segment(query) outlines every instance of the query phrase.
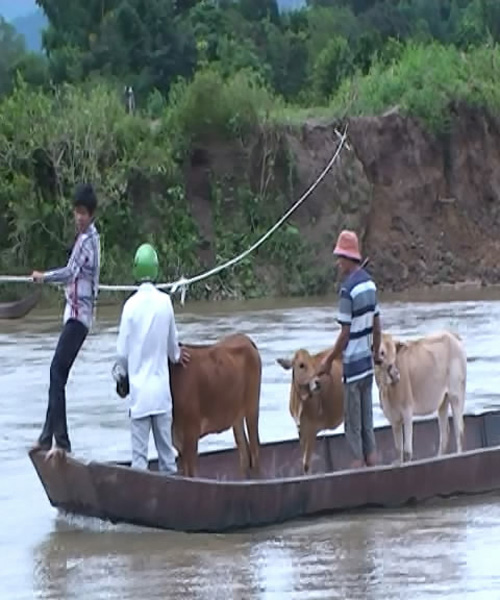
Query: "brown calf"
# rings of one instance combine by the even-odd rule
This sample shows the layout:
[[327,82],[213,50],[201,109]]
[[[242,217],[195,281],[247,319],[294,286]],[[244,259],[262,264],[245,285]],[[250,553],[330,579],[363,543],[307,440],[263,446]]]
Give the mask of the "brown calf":
[[[259,443],[258,424],[262,366],[260,355],[254,343],[245,334],[233,334],[209,345],[186,345],[192,358],[186,367],[169,363],[173,404],[173,442],[180,455],[181,466],[184,476],[195,477],[199,439],[209,434],[222,432],[232,427],[239,454],[242,473],[247,475],[250,468],[255,474],[259,468]],[[248,441],[244,427],[245,421],[248,434]]]
[[342,364],[340,360],[335,360],[332,364],[330,373],[319,378],[319,383],[316,374],[323,359],[331,350],[331,348],[312,355],[305,349],[297,350],[292,359],[277,358],[278,364],[286,370],[292,369],[292,376],[289,405],[290,414],[296,423],[303,455],[303,469],[306,474],[310,467],[310,458],[313,451],[318,431],[326,429],[335,429],[344,421],[342,370]]

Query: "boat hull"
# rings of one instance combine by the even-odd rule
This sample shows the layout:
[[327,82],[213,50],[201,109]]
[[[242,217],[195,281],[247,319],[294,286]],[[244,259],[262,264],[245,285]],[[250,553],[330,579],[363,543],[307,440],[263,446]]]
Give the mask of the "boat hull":
[[33,310],[40,300],[42,291],[41,286],[31,294],[19,300],[8,302],[0,302],[0,319],[4,320],[13,319],[19,319],[23,318],[32,310]]
[[[238,457],[234,450],[224,450],[200,455],[200,477],[192,479],[176,476],[166,476],[155,471],[157,464],[152,460],[149,471],[138,471],[124,464],[91,462],[85,463],[70,457],[63,461],[45,460],[45,452],[31,452],[30,456],[52,505],[67,512],[106,520],[187,532],[221,532],[276,524],[299,518],[317,516],[341,511],[374,508],[390,508],[419,503],[433,498],[485,493],[500,490],[500,411],[476,416],[466,416],[466,452],[435,457],[438,435],[437,425],[434,420],[415,422],[415,440],[416,460],[399,466],[388,464],[365,469],[347,470],[341,466],[348,458],[344,435],[330,435],[319,438],[316,450],[316,473],[306,476],[300,475],[300,451],[296,440],[262,445],[262,478],[251,480],[238,479],[237,471]],[[377,444],[384,463],[390,463],[395,455],[389,426],[376,429]]]

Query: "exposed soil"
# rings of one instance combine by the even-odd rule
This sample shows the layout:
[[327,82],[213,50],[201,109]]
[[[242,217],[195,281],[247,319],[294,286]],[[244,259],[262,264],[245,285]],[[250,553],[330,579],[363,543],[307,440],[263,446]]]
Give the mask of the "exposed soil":
[[[325,269],[332,268],[332,247],[340,230],[345,227],[354,228],[361,238],[363,254],[370,257],[370,268],[380,289],[400,291],[409,287],[478,280],[484,283],[500,282],[500,269],[497,258],[500,250],[500,125],[498,120],[483,111],[455,105],[450,131],[446,136],[434,137],[415,120],[402,116],[395,111],[385,116],[353,118],[348,121],[348,146],[323,182],[291,218],[315,253],[318,265]],[[223,180],[229,209],[237,211],[238,206],[231,206],[231,190],[245,179],[255,191],[263,188],[262,163],[266,146],[260,137],[244,148],[237,144],[208,144],[202,149],[196,149],[191,164],[186,167],[187,195],[192,213],[198,223],[202,245],[200,256],[207,267],[214,262],[213,241],[214,232],[209,175]],[[283,192],[290,206],[317,177],[332,156],[338,143],[335,127],[341,130],[341,124],[308,122],[300,129],[281,131],[270,186]],[[280,167],[279,157],[284,153],[291,157],[295,176],[287,178]],[[268,265],[271,278],[261,264],[258,275],[267,286],[280,265]],[[335,285],[332,269],[332,278],[330,292]]]

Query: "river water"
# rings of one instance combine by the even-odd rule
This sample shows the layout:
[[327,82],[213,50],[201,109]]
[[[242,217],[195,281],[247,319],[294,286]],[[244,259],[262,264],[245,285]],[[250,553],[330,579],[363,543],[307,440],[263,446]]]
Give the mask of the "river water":
[[[0,322],[0,599],[172,598],[201,599],[339,598],[368,599],[431,598],[500,598],[500,496],[493,495],[477,499],[444,501],[420,508],[353,514],[292,523],[276,527],[224,535],[186,534],[106,524],[96,520],[62,516],[51,507],[26,452],[39,433],[46,409],[49,366],[59,330],[59,314],[37,311],[20,322]],[[303,305],[286,302],[199,306],[175,307],[182,342],[207,343],[235,330],[250,334],[257,343],[264,361],[260,427],[261,442],[296,437],[295,426],[288,412],[289,374],[276,365],[276,358],[289,355],[300,346],[316,351],[332,343],[336,334],[335,299]],[[117,331],[118,309],[100,309],[97,323],[74,366],[68,386],[68,419],[74,455],[101,460],[128,459],[130,451],[127,411],[115,392],[110,374]],[[500,406],[500,348],[496,326],[500,321],[500,296],[450,302],[447,297],[433,302],[404,302],[386,297],[381,304],[384,329],[408,338],[446,327],[458,332],[465,340],[469,360],[466,412],[475,413]],[[230,431],[202,439],[201,450],[235,445]],[[376,425],[386,425],[374,388],[374,416]]]

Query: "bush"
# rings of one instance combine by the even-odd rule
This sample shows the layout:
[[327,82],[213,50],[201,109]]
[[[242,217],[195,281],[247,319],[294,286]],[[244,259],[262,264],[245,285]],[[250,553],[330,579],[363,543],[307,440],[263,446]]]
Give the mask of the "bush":
[[191,83],[181,80],[173,86],[169,96],[169,106],[166,129],[177,134],[179,146],[188,146],[195,142],[205,141],[214,138],[224,138],[244,137],[255,130],[261,120],[273,107],[273,96],[264,86],[260,77],[251,71],[241,71],[227,79],[223,78],[216,68],[208,68],[196,73]]
[[330,108],[336,114],[348,112],[353,115],[370,114],[379,114],[390,107],[398,104],[402,112],[420,118],[434,132],[444,131],[449,120],[448,107],[452,101],[462,101],[496,111],[500,108],[500,90],[497,83],[500,73],[500,50],[498,46],[486,46],[473,49],[465,53],[452,46],[443,46],[437,43],[426,45],[412,43],[407,45],[399,61],[393,62],[388,66],[381,60],[376,62],[366,76],[357,76],[344,82],[333,99]]
[[[1,258],[3,271],[15,266],[47,268],[66,262],[66,248],[74,236],[70,201],[76,183],[83,180],[91,181],[99,192],[99,226],[102,237],[102,275],[104,280],[130,280],[130,267],[136,246],[147,238],[155,242],[161,251],[164,275],[176,276],[180,261],[190,269],[196,265],[196,227],[186,212],[180,171],[173,159],[173,149],[168,138],[155,131],[148,118],[127,114],[118,93],[107,85],[97,82],[84,88],[65,85],[51,95],[30,89],[20,80],[14,93],[0,104],[0,208],[3,219],[0,228],[8,233],[0,241]],[[172,228],[172,222],[176,222],[175,235],[164,236]]]

